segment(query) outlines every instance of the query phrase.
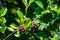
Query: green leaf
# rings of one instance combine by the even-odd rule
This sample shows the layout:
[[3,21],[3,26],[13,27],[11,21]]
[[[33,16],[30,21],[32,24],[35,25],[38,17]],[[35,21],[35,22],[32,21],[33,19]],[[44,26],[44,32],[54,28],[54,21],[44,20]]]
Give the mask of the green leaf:
[[60,14],[60,8],[58,8],[57,11],[58,14]]
[[2,25],[2,18],[0,18],[0,25]]
[[1,33],[5,33],[6,27],[7,26],[0,26],[0,31]]
[[23,13],[21,11],[17,10],[16,12],[19,18],[23,18]]
[[15,29],[17,28],[17,25],[15,23],[11,23],[10,26],[11,27]]
[[43,29],[48,27],[49,25],[50,24],[41,23],[38,29],[39,30],[41,30],[42,32]]
[[2,24],[4,25],[6,22],[6,20],[3,16],[2,18]]
[[27,5],[27,0],[22,0],[23,3],[26,7]]
[[21,23],[20,24],[24,23],[23,22],[23,18],[24,16],[22,12],[18,10],[16,12],[18,16],[20,19]]
[[28,29],[30,26],[32,22],[29,18],[26,18],[26,22],[25,25],[26,23],[25,29]]
[[41,15],[43,15],[51,12],[49,11],[51,10],[45,10],[41,12]]
[[23,18],[19,19],[21,20],[20,24],[23,24],[24,23],[24,19]]
[[40,1],[35,1],[35,2],[40,8],[44,9],[43,3]]
[[29,0],[29,4],[30,4],[35,1],[33,0]]
[[33,22],[38,23],[40,23],[40,20],[36,20],[38,19],[34,20]]
[[20,25],[21,21],[19,18],[15,18],[15,19]]
[[56,3],[53,8],[52,6],[51,9],[52,10],[54,11],[58,14],[60,14],[60,7],[59,9]]
[[0,24],[3,25],[6,23],[6,19],[3,17],[1,18],[0,19]]
[[58,14],[60,14],[60,8],[56,9],[53,9],[53,11],[54,11]]
[[14,29],[10,27],[7,27],[8,30],[12,32],[14,31]]
[[48,0],[49,4],[51,1],[52,0]]
[[7,12],[7,7],[6,9],[5,7],[1,9],[0,12],[0,17],[4,16]]
[[15,36],[16,37],[20,37],[21,35],[19,31],[17,30],[18,31],[14,34]]

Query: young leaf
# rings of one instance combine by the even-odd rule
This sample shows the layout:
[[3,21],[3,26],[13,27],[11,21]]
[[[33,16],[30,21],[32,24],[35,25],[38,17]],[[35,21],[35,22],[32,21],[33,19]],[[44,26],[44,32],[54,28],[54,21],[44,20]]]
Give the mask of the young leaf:
[[6,9],[5,7],[1,9],[0,12],[0,17],[4,16],[7,12],[7,7]]
[[23,3],[26,7],[27,5],[27,0],[22,0]]
[[18,16],[20,19],[20,24],[24,23],[23,22],[23,18],[24,16],[22,12],[18,10],[16,12]]
[[0,26],[0,31],[1,33],[5,33],[6,27],[7,26],[3,27],[5,26]]
[[19,18],[15,18],[15,19],[20,25],[21,20]]
[[21,35],[18,30],[17,31],[14,35],[16,37],[20,37]]
[[51,1],[52,0],[48,0],[49,4]]
[[30,26],[32,22],[31,21],[29,18],[26,18],[26,24],[25,29],[28,29]]
[[3,25],[6,23],[6,19],[3,17],[1,18],[0,19],[0,24]]
[[2,18],[0,18],[0,25],[2,25]]
[[39,30],[41,30],[42,32],[43,29],[48,27],[49,25],[50,24],[41,23],[41,24],[38,29]]
[[34,2],[34,0],[30,0],[29,3],[29,4],[33,2]]
[[35,1],[35,2],[40,8],[44,9],[43,3],[40,1]]
[[17,10],[16,12],[19,18],[23,18],[23,13],[21,11]]
[[3,16],[2,18],[2,24],[5,24],[6,22],[6,20]]
[[60,14],[60,8],[56,9],[51,9],[54,11],[58,14]]
[[15,30],[13,28],[9,27],[7,27],[8,30],[13,32]]
[[15,29],[17,28],[17,25],[15,23],[11,23],[10,26],[11,27]]

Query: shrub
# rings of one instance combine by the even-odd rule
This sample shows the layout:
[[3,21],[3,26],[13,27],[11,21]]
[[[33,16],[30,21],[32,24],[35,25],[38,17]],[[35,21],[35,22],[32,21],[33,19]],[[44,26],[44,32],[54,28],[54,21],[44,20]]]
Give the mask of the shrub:
[[59,6],[60,3],[59,2],[60,0],[0,0],[0,40],[60,40],[60,4]]

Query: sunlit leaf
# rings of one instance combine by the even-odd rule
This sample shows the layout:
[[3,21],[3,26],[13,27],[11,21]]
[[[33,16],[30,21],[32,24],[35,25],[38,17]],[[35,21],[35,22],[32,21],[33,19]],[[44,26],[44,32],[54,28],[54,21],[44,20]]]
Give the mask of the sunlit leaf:
[[1,9],[0,12],[0,17],[4,16],[7,12],[7,7],[6,9],[5,7]]
[[26,7],[27,5],[27,0],[22,0],[23,3]]
[[50,10],[45,10],[41,12],[42,16],[44,14],[50,13]]
[[29,0],[29,4],[35,1],[33,0]]
[[51,0],[46,0],[49,2],[51,2]]
[[6,27],[7,26],[0,26],[0,31],[1,33],[5,33]]
[[24,16],[22,12],[18,10],[16,12],[18,16],[20,19],[20,24],[24,23],[23,22],[23,18]]
[[53,11],[57,12],[57,14],[60,14],[60,8],[57,9]]
[[40,8],[44,9],[43,3],[40,1],[35,1],[35,2]]
[[17,28],[17,25],[15,23],[11,23],[10,26],[11,27],[15,29]]
[[2,18],[0,18],[0,26],[2,23]]
[[3,17],[2,16],[2,20],[3,22],[1,23],[5,24],[6,23],[6,19]]
[[28,29],[30,26],[32,22],[29,18],[26,18],[26,24],[25,29]]
[[6,23],[6,19],[3,17],[1,18],[0,19],[0,24],[3,25]]
[[13,32],[15,30],[13,28],[9,27],[7,27],[8,30]]
[[18,30],[17,31],[14,35],[16,36],[14,37],[20,37],[21,35]]
[[39,30],[41,30],[42,32],[43,29],[48,27],[49,25],[50,24],[41,23],[38,29]]
[[17,10],[16,12],[19,18],[23,18],[23,13],[21,11]]
[[18,18],[15,18],[15,20],[19,23],[22,21]]

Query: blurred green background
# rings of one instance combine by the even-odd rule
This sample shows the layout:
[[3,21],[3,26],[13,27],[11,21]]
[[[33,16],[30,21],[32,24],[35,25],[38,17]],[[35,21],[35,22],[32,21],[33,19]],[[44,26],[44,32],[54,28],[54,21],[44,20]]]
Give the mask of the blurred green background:
[[60,0],[0,0],[0,40],[60,40]]

